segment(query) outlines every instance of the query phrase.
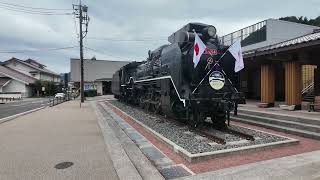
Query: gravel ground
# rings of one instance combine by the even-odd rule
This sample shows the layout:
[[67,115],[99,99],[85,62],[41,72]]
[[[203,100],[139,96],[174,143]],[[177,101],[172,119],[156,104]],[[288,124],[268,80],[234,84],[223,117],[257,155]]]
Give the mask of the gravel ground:
[[273,142],[282,141],[288,139],[277,136],[272,135],[253,130],[233,125],[232,124],[229,128],[251,135],[255,137],[255,141],[248,141],[244,139],[234,135],[225,133],[217,130],[212,127],[205,127],[205,130],[216,136],[223,138],[227,143],[224,145],[218,144],[211,140],[207,138],[194,133],[190,130],[188,126],[169,120],[157,115],[149,114],[136,107],[129,106],[119,102],[120,101],[108,101],[112,104],[136,119],[162,135],[186,150],[193,154],[206,152],[210,152],[224,149],[228,149],[246,146],[269,143]]

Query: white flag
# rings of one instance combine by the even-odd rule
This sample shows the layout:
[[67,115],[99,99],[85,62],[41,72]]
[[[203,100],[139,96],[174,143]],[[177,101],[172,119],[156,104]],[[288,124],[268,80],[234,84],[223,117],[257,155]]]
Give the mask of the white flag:
[[195,31],[195,37],[193,57],[194,67],[195,69],[200,60],[201,55],[202,55],[206,48],[206,46],[199,37]]
[[232,47],[231,45],[228,50],[229,50],[229,51],[235,59],[235,66],[234,71],[237,72],[238,72],[244,68],[243,56],[242,55],[241,44],[240,40],[237,40],[233,45],[232,43]]

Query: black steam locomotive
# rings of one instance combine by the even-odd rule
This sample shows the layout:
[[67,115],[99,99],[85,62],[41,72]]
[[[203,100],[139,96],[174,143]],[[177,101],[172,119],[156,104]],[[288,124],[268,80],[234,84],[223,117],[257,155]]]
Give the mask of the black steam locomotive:
[[[229,119],[230,111],[234,108],[234,104],[243,99],[242,94],[237,91],[236,86],[238,77],[234,70],[234,60],[227,53],[221,60],[220,58],[227,50],[228,47],[221,45],[216,34],[216,27],[200,23],[190,23],[168,37],[170,44],[162,46],[153,51],[149,51],[147,61],[139,62],[133,62],[124,66],[113,75],[112,86],[112,91],[117,99],[133,104],[138,105],[142,108],[187,122],[192,126],[196,127],[200,125],[209,117],[214,125],[220,128],[226,127],[226,120]],[[198,65],[194,68],[193,58],[195,31],[207,47],[202,55]]]

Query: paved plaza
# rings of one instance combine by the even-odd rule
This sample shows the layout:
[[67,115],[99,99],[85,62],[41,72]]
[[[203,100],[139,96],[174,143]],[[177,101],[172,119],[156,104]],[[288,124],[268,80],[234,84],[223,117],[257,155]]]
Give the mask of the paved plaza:
[[[48,107],[44,109],[1,124],[0,129],[0,180],[35,180],[39,179],[48,180],[66,179],[70,180],[75,179],[91,180],[110,179],[117,179],[117,175],[106,149],[105,143],[96,119],[96,116],[89,104],[83,104],[80,109],[78,101],[72,101],[50,108]],[[72,162],[75,164],[67,169],[61,170],[55,169],[55,165],[62,162]]]
[[[80,107],[79,101],[71,101],[63,103],[53,107],[48,107],[38,111],[25,115],[4,123],[0,124],[0,180],[13,180],[28,179],[32,180],[43,179],[62,180],[81,179],[85,180],[114,179],[164,179],[165,170],[170,170],[170,168],[163,168],[159,170],[159,162],[152,160],[152,156],[148,156],[144,151],[139,149],[128,135],[128,132],[122,131],[123,127],[118,126],[115,122],[120,120],[113,117],[103,110],[103,106],[99,106],[103,99],[111,97],[103,97],[99,98],[90,99]],[[279,158],[254,162],[247,164],[233,166],[218,170],[190,173],[181,179],[320,179],[320,175],[318,170],[320,167],[320,150],[296,155],[287,156]],[[63,169],[59,169],[55,168],[56,165],[65,162],[72,162],[70,167]],[[179,164],[175,164],[174,169],[180,168],[185,166]],[[172,157],[165,151],[161,151],[170,158]],[[140,147],[147,147],[146,142]],[[192,169],[198,169],[196,168],[189,164]],[[154,140],[147,143],[154,144]],[[231,161],[232,157],[225,160]],[[131,125],[127,124],[126,129]],[[166,167],[162,161],[163,167]],[[154,146],[149,144],[148,147]],[[175,161],[174,157],[171,161]]]

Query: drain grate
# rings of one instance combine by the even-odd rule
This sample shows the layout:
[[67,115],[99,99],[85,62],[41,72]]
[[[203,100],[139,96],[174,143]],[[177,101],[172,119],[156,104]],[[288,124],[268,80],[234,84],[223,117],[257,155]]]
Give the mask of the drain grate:
[[55,167],[57,169],[65,169],[70,167],[75,163],[71,162],[61,162],[63,163],[56,164]]

